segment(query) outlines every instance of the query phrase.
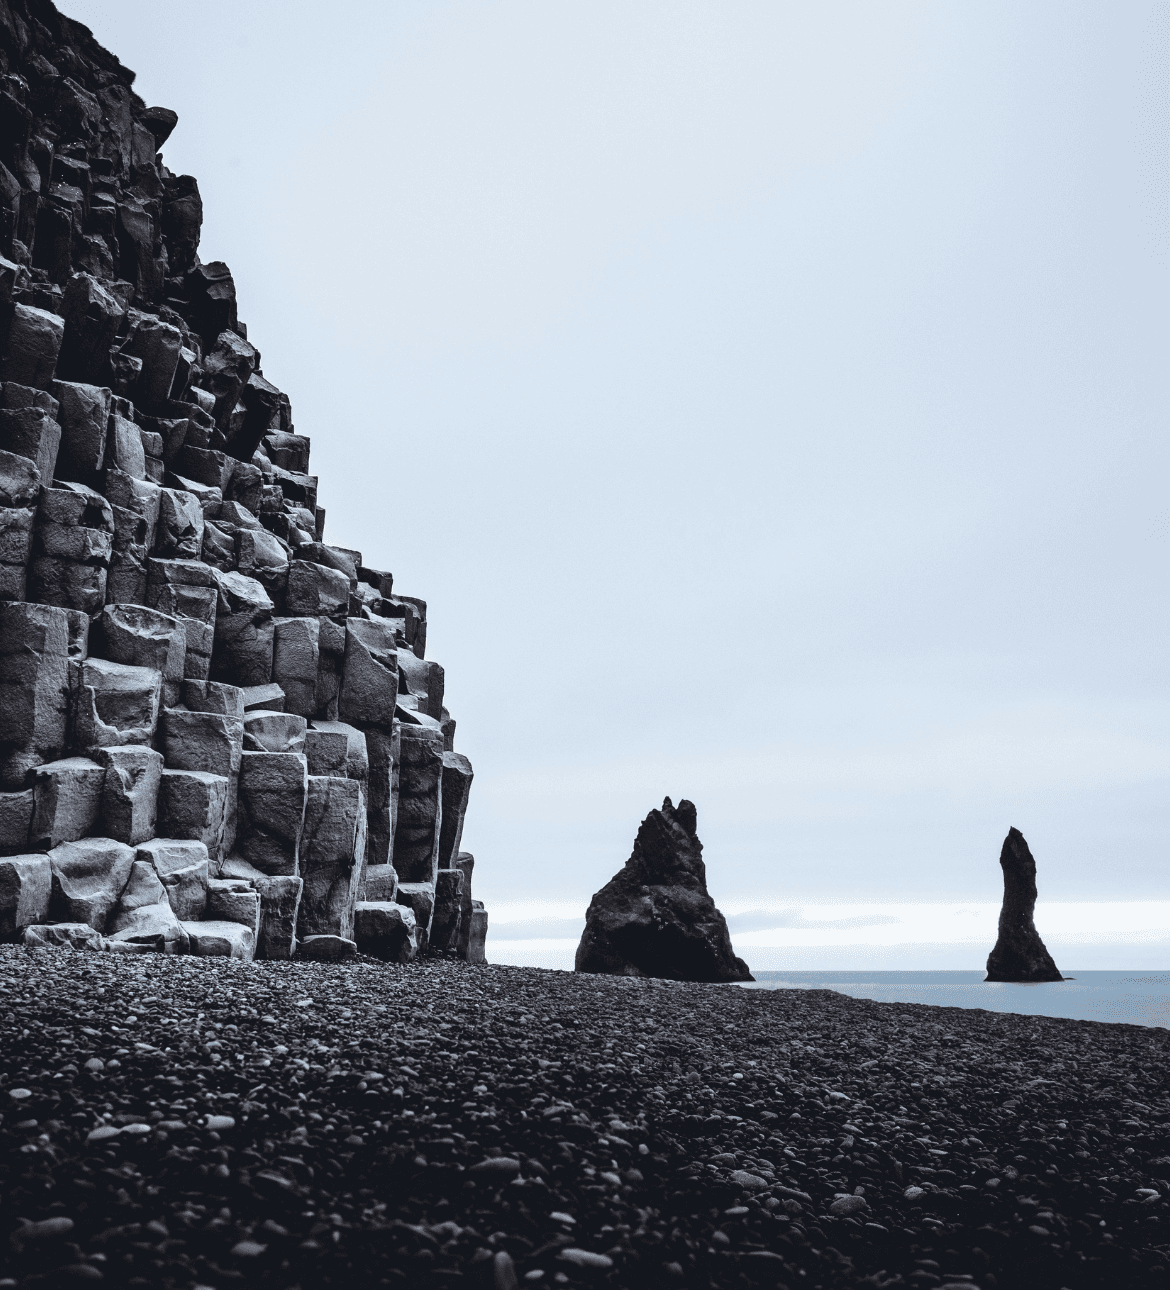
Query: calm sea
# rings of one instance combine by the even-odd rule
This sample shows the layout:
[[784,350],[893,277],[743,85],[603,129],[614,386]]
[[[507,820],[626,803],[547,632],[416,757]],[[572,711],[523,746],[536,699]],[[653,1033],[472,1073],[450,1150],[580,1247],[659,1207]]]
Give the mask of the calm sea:
[[982,971],[851,971],[759,971],[756,982],[743,984],[742,989],[828,989],[859,998],[879,1001],[923,1004],[1147,1026],[1170,1027],[1170,972],[1113,971],[1095,970],[1067,973],[1068,979],[1058,983],[1023,985],[984,982]]

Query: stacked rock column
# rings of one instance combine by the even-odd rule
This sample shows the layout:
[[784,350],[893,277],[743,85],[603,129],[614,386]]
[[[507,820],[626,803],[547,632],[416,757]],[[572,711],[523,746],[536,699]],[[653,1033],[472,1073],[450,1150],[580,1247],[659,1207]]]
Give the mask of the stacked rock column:
[[202,205],[196,180],[170,172],[159,151],[176,124],[175,113],[143,104],[128,71],[81,26],[37,1],[0,0],[6,131],[0,148],[0,938],[143,952],[342,958],[362,950],[402,962],[428,946],[481,959],[486,916],[470,901],[471,858],[459,850],[472,767],[453,747],[455,723],[443,705],[444,669],[426,659],[427,602],[396,594],[391,573],[366,566],[361,552],[327,543],[308,437],[294,428],[290,399],[267,380],[239,312],[228,266],[198,259]]

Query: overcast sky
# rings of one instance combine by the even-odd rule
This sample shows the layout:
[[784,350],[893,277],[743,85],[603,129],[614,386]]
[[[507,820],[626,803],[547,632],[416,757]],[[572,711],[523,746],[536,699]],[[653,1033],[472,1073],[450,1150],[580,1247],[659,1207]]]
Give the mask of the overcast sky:
[[640,818],[666,794],[695,800],[713,894],[732,904],[999,899],[998,848],[1009,825],[1022,828],[1038,858],[1042,896],[1060,901],[1168,898],[1167,587],[1168,14],[1165,3],[1017,3],[494,2],[63,0],[138,75],[138,92],[180,114],[165,160],[199,179],[206,211],[201,257],[228,261],[267,376],[291,394],[297,431],[310,435],[329,541],[356,548],[430,605],[430,654],[444,664],[458,743],[477,768],[464,844],[477,855],[476,892],[488,902],[584,902],[625,861]]

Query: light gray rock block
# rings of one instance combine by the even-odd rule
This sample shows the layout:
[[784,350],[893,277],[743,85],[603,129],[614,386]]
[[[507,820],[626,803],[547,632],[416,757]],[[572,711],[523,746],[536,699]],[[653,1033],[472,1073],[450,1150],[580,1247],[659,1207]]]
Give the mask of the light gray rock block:
[[439,664],[418,658],[412,650],[398,648],[397,653],[400,676],[400,689],[413,696],[418,702],[418,711],[436,721],[441,721],[442,717],[445,682],[444,670]]
[[65,750],[69,687],[69,618],[62,608],[22,602],[0,602],[0,786],[15,790],[24,789],[27,770],[58,758]]
[[301,878],[288,876],[269,877],[238,856],[230,856],[224,863],[220,873],[223,878],[243,878],[250,882],[261,898],[261,919],[259,939],[256,953],[258,958],[287,960],[294,956],[297,943],[297,926],[303,883]]
[[242,722],[245,710],[244,689],[233,685],[214,681],[187,679],[183,686],[183,702],[192,711],[217,713]]
[[462,835],[473,775],[471,763],[464,755],[447,751],[443,755],[441,802],[441,822],[438,865],[440,869],[450,869],[461,848]]
[[31,788],[20,792],[0,793],[0,855],[25,853],[31,844],[30,837],[34,807],[34,793]]
[[129,878],[135,855],[133,848],[108,838],[87,838],[62,844],[49,852],[52,878],[51,913],[58,920],[70,922],[83,922],[103,933],[110,913],[118,902]]
[[29,836],[31,845],[48,850],[64,842],[75,841],[95,831],[100,817],[105,773],[104,766],[89,758],[71,757],[42,765],[32,772],[33,782],[34,809]]
[[488,913],[482,902],[472,901],[472,907],[468,948],[466,958],[469,963],[478,964],[486,964],[486,938],[488,930]]
[[393,628],[383,620],[370,621],[359,618],[348,618],[346,624],[346,639],[342,679],[339,697],[339,715],[342,721],[366,727],[379,726],[389,732],[394,719],[398,690],[398,654]]
[[353,911],[360,883],[365,845],[365,803],[361,787],[355,780],[333,777],[309,777],[301,853],[301,875],[304,881],[298,928],[298,938],[327,934],[353,940]]
[[179,920],[189,921],[203,918],[206,909],[209,877],[209,857],[207,847],[201,842],[189,839],[153,838],[136,847],[136,861],[149,863],[166,891],[168,903]]
[[155,837],[159,788],[164,763],[162,755],[152,749],[139,745],[100,748],[94,757],[105,769],[102,793],[101,816],[104,835],[133,846]]
[[186,654],[186,629],[177,618],[137,604],[107,604],[92,624],[89,653],[116,663],[159,670],[163,678],[166,702],[171,705],[179,701],[184,674]]
[[211,866],[217,866],[222,855],[226,814],[229,796],[229,781],[227,777],[199,771],[165,769],[161,775],[159,791],[157,828],[160,835],[168,838],[194,840],[202,843],[207,849]]
[[183,622],[187,637],[184,671],[185,678],[203,680],[208,678],[213,647],[218,593],[215,570],[197,560],[149,558],[147,565],[147,601],[150,606]]
[[337,731],[321,730],[314,728],[306,731],[304,751],[308,762],[309,775],[347,777],[349,740],[345,734]]
[[461,905],[460,924],[456,940],[456,949],[460,958],[467,960],[469,952],[472,914],[472,880],[475,862],[473,854],[461,851],[456,858],[454,867],[464,874],[460,897]]
[[168,769],[199,770],[228,777],[238,774],[243,746],[243,719],[215,712],[168,708],[162,714],[160,743]]
[[420,953],[425,952],[429,944],[429,935],[435,907],[435,887],[432,883],[414,882],[407,883],[400,881],[395,894],[395,902],[411,909],[414,915],[418,936],[418,948]]
[[462,870],[451,868],[440,868],[437,874],[435,890],[435,904],[429,934],[429,947],[435,950],[452,951],[458,949],[458,935],[462,912],[462,889],[464,878]]
[[355,727],[344,722],[313,719],[311,724],[314,731],[344,735],[348,747],[344,775],[363,784],[369,780],[369,758],[366,734]]
[[244,718],[244,746],[247,751],[282,753],[301,753],[305,752],[306,719],[293,713],[267,711],[261,709],[249,711]]
[[242,691],[245,712],[263,710],[268,711],[283,712],[285,707],[285,696],[281,687],[275,681],[266,684],[246,686]]
[[368,866],[365,871],[362,899],[369,902],[377,902],[394,901],[398,883],[397,874],[392,864]]
[[316,712],[316,689],[320,650],[320,620],[315,617],[282,617],[274,619],[273,680],[280,685],[286,697],[285,710],[310,719]]
[[79,750],[90,753],[100,748],[132,744],[149,745],[153,740],[161,704],[162,672],[153,668],[128,666],[102,659],[88,658],[81,663],[74,718],[73,742]]
[[198,561],[202,551],[205,518],[199,498],[192,492],[167,487],[161,489],[159,513],[154,545],[154,555],[162,560]]
[[109,948],[105,936],[86,923],[59,923],[47,925],[31,925],[25,929],[22,940],[27,949],[50,949],[61,948],[81,950],[105,951]]
[[219,593],[211,671],[211,677],[245,687],[271,684],[274,646],[273,604],[262,583],[239,572],[219,573]]
[[238,922],[250,927],[258,944],[261,930],[261,895],[244,879],[219,878],[209,880],[206,916],[208,920]]
[[337,618],[346,616],[349,604],[350,582],[344,573],[313,562],[295,559],[290,562],[286,598],[287,613],[300,617],[324,617]]
[[26,854],[0,859],[0,941],[17,941],[22,938],[26,927],[46,921],[49,915],[52,881],[51,866],[47,854]]
[[299,851],[308,791],[307,765],[303,755],[259,752],[243,752],[239,779],[239,808],[236,847],[239,854],[262,872],[272,876],[299,876]]
[[302,960],[324,962],[343,962],[356,958],[357,946],[353,940],[330,934],[315,934],[306,937],[298,942],[296,957]]
[[61,426],[61,436],[57,462],[57,476],[62,479],[90,483],[96,481],[105,464],[106,448],[112,393],[109,388],[84,383],[55,381],[52,386],[52,393],[59,403],[58,419]]
[[357,946],[361,952],[388,962],[408,963],[417,953],[417,930],[412,909],[390,901],[364,901],[355,906],[355,935]]
[[401,730],[401,761],[394,845],[394,863],[402,882],[434,882],[438,864],[441,823],[441,795],[444,748],[440,732],[414,726],[403,726]]
[[400,755],[400,734],[396,728],[393,732],[374,726],[365,732],[369,763],[369,772],[367,786],[367,833],[366,862],[368,866],[381,866],[394,862],[395,797],[394,788],[397,769],[396,761]]
[[189,938],[170,905],[166,890],[150,862],[135,860],[132,865],[129,879],[117,904],[110,914],[105,932],[109,939],[147,945],[158,953],[186,953],[189,947]]
[[202,957],[225,957],[248,961],[254,960],[256,947],[254,934],[251,928],[241,923],[215,920],[196,922],[185,922],[183,926],[189,938],[191,954]]

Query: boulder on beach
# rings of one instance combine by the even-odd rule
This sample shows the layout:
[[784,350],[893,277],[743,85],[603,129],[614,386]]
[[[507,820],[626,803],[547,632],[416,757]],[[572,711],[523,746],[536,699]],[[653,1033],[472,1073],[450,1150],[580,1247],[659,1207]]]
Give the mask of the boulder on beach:
[[1064,979],[1046,948],[1034,924],[1034,909],[1037,896],[1035,861],[1022,834],[1013,826],[1004,841],[1000,857],[1004,880],[1004,897],[999,922],[997,942],[987,961],[987,981],[1017,983],[1060,981]]
[[640,826],[631,856],[624,866],[593,898],[586,914],[586,926],[576,953],[575,967],[578,972],[660,978],[700,982],[729,982],[754,980],[745,962],[734,955],[726,922],[708,893],[695,805],[683,799],[676,809],[668,796],[660,810],[652,810]]

